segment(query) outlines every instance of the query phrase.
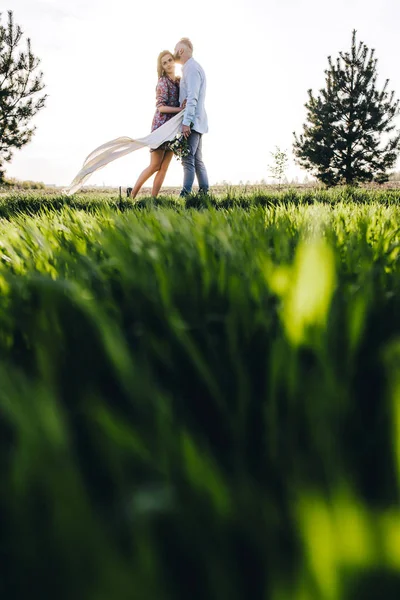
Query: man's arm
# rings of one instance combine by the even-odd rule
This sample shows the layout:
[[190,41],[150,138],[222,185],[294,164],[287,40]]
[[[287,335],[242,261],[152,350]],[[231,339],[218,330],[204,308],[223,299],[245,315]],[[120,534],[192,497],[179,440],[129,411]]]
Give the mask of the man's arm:
[[199,97],[200,88],[201,84],[201,76],[199,72],[195,67],[188,72],[186,76],[187,96],[187,100],[186,107],[183,119],[183,132],[189,134],[190,134],[190,125],[194,120],[195,112]]

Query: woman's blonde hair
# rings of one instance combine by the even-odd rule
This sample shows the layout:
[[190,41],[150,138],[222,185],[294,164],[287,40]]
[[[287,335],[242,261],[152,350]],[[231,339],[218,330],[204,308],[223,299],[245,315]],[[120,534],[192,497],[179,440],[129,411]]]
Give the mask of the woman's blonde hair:
[[157,66],[158,78],[165,76],[166,74],[162,66],[162,61],[163,57],[170,54],[173,59],[174,57],[173,53],[167,50],[163,50],[159,55],[157,61]]

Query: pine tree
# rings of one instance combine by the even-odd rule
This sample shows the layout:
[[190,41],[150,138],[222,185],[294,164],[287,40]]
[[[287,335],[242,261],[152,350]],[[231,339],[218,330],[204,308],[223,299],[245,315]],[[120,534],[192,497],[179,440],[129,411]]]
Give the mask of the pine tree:
[[4,178],[4,163],[11,161],[13,149],[19,149],[29,142],[36,128],[29,126],[30,121],[45,104],[46,94],[38,98],[38,94],[43,90],[44,86],[42,81],[43,73],[36,71],[40,61],[32,54],[30,41],[28,37],[26,51],[19,51],[18,47],[23,37],[23,33],[19,25],[14,25],[13,12],[8,10],[8,21],[5,27],[2,25],[0,12],[0,183]]
[[345,183],[349,185],[354,185],[360,182],[387,181],[388,177],[387,171],[394,166],[400,147],[400,131],[396,130],[394,121],[399,112],[399,100],[394,101],[394,92],[387,92],[389,80],[386,80],[382,90],[378,91],[376,84],[377,76],[375,50],[370,50],[362,41],[357,45],[355,29],[352,35],[351,52],[340,52],[335,65],[328,56],[329,69],[325,70],[326,80],[326,88],[320,90],[320,95],[315,99],[312,90],[308,90],[309,100],[305,105],[307,109],[307,122],[303,127],[303,133],[299,137],[294,133],[295,140],[293,147],[297,163],[307,169],[322,182],[329,186]]

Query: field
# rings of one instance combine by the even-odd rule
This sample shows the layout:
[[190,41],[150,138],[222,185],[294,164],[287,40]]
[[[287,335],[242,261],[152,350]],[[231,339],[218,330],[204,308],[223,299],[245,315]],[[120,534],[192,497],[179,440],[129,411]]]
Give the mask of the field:
[[347,600],[398,599],[400,591],[400,190],[229,191],[213,197],[141,199],[135,205],[115,195],[84,194],[71,198],[49,194],[4,194],[0,196],[0,585],[1,597],[70,600],[224,600]]

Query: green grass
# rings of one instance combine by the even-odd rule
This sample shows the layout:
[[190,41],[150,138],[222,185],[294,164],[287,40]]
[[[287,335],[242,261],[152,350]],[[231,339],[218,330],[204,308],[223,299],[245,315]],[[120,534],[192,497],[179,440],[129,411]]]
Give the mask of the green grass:
[[324,189],[312,188],[301,191],[290,188],[279,191],[261,187],[256,191],[247,192],[245,188],[227,186],[225,190],[206,196],[200,196],[193,194],[184,200],[174,195],[165,195],[154,199],[143,196],[134,201],[123,196],[120,201],[118,193],[110,194],[89,191],[71,196],[66,196],[46,189],[46,193],[17,191],[0,193],[0,218],[11,218],[19,214],[35,215],[45,210],[58,211],[64,208],[77,209],[92,213],[102,210],[106,207],[118,211],[136,210],[154,208],[171,208],[178,211],[195,208],[199,210],[211,208],[222,210],[237,208],[249,209],[259,206],[263,207],[286,206],[291,207],[301,205],[336,205],[340,203],[361,205],[375,203],[387,206],[400,204],[400,189],[381,189],[369,190],[360,188],[342,187],[328,190]]
[[42,598],[184,600],[260,598],[278,600],[399,598],[400,588],[400,273],[400,194],[342,190],[333,192],[190,198],[185,203],[173,197],[118,206],[118,198],[4,197],[0,203],[0,545],[0,591],[5,598],[38,595]]

